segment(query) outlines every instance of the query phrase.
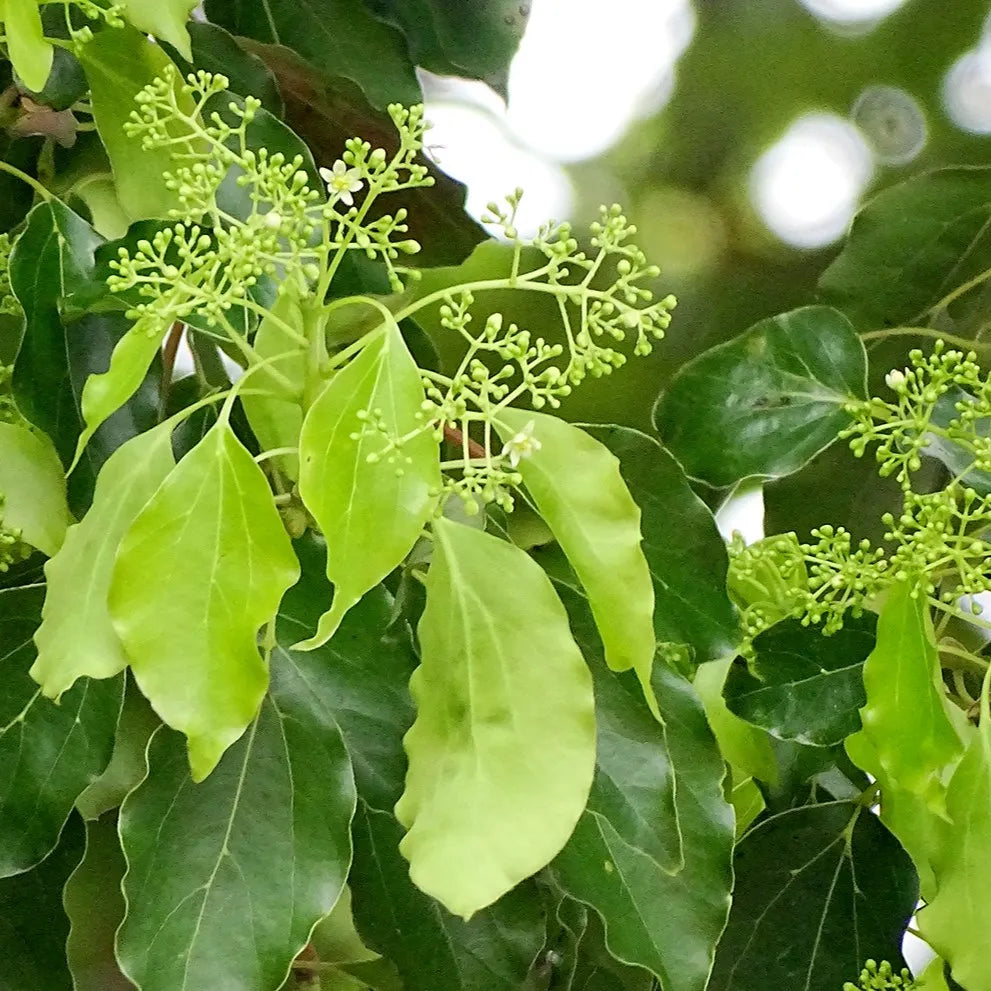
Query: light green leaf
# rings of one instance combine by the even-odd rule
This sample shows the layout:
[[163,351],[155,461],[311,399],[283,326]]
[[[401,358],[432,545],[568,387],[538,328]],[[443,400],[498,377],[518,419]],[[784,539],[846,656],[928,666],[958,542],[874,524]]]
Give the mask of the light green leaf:
[[416,885],[466,920],[547,864],[567,841],[587,800],[595,765],[595,722],[591,675],[571,635],[566,614],[545,573],[522,550],[482,532],[440,518],[434,525],[434,555],[427,579],[427,605],[419,625],[421,664],[409,683],[419,714],[404,741],[410,764],[405,791],[396,808],[397,818],[409,829],[400,846]]
[[421,432],[390,454],[382,454],[387,438],[368,420],[359,418],[361,411],[374,411],[391,438],[402,437],[422,426],[421,406],[425,398],[418,368],[409,353],[397,325],[391,320],[354,360],[334,376],[306,414],[300,441],[300,496],[325,536],[328,548],[327,575],[336,587],[331,608],[322,618],[315,636],[297,645],[296,649],[314,649],[332,637],[345,613],[369,590],[391,572],[411,550],[430,514],[440,482],[439,449],[430,431]]
[[192,57],[189,34],[186,23],[190,13],[197,5],[198,0],[119,0],[124,9],[123,13],[126,19],[136,28],[142,32],[153,36],[172,45],[189,61]]
[[[256,353],[261,360],[277,359],[272,364],[253,373],[251,393],[241,395],[241,402],[250,425],[263,451],[299,446],[303,412],[299,395],[290,394],[282,382],[286,379],[302,386],[305,377],[306,357],[298,345],[280,325],[280,321],[302,331],[303,319],[295,293],[287,291],[280,294],[269,312],[260,322],[253,344]],[[299,455],[285,454],[272,460],[293,482],[299,478]],[[269,395],[257,395],[254,390],[267,390]]]
[[[179,207],[177,192],[166,187],[165,173],[174,167],[168,148],[147,149],[125,133],[124,127],[136,105],[134,99],[138,92],[172,64],[162,48],[152,42],[140,31],[129,26],[100,32],[81,50],[80,56],[90,85],[94,119],[111,163],[120,204],[132,220],[147,218],[168,218],[170,209]],[[180,105],[192,112],[193,106],[189,97],[179,97]],[[181,136],[174,123],[169,129],[173,136]]]
[[124,533],[175,465],[171,447],[171,426],[164,424],[125,443],[107,460],[98,477],[93,503],[83,520],[69,529],[60,552],[46,564],[47,592],[41,625],[35,637],[39,653],[30,673],[50,698],[57,698],[80,677],[106,678],[123,671],[129,662],[110,619],[107,601],[115,557]]
[[28,88],[35,93],[41,92],[44,88],[52,68],[54,57],[54,48],[44,37],[44,32],[37,0],[0,0],[0,21],[2,21],[8,53],[15,70]]
[[876,646],[865,662],[863,677],[868,703],[860,710],[863,730],[888,778],[896,786],[921,798],[934,812],[942,813],[946,770],[959,756],[964,747],[948,713],[949,705],[942,684],[937,651],[933,640],[925,601],[909,582],[899,582],[891,588],[878,620]]
[[52,557],[62,544],[70,519],[66,498],[65,475],[56,451],[47,437],[18,424],[0,423],[0,496],[3,500],[0,510],[0,517],[6,527],[19,530],[23,541]]
[[299,568],[263,472],[236,438],[228,422],[222,418],[169,475],[124,535],[113,571],[109,596],[111,620],[129,659],[137,683],[163,721],[187,735],[193,780],[204,780],[225,750],[242,735],[255,715],[267,687],[268,672],[257,647],[258,628],[273,618],[284,591],[298,578]]
[[504,442],[532,426],[532,435],[541,446],[519,462],[518,469],[536,504],[583,585],[605,647],[606,662],[615,671],[635,670],[649,696],[650,673],[655,651],[653,582],[641,545],[640,512],[620,474],[619,460],[603,445],[581,429],[554,416],[515,409],[502,409],[496,426]]

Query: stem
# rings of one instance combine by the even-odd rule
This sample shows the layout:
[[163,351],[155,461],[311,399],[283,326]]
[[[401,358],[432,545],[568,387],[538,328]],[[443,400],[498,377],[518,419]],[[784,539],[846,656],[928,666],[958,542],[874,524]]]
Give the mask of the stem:
[[177,321],[172,325],[162,350],[162,363],[163,369],[158,418],[158,423],[164,419],[172,383],[177,353],[184,330],[184,324]]
[[991,269],[986,269],[966,282],[957,287],[945,296],[925,313],[932,314],[943,312],[957,299],[964,295],[972,289],[991,278]]
[[445,439],[457,447],[466,447],[470,459],[487,460],[488,453],[484,447],[468,437],[459,429],[449,424],[445,424],[443,428]]
[[875,340],[885,340],[896,337],[907,336],[923,337],[938,340],[969,350],[980,350],[991,349],[991,342],[981,342],[946,333],[925,327],[911,327],[907,326],[870,331],[859,335],[863,342]]
[[0,171],[4,171],[26,183],[39,195],[47,202],[51,202],[54,197],[49,190],[34,178],[12,165],[4,161],[0,160]]
[[284,455],[298,453],[299,449],[297,446],[289,446],[276,448],[262,452],[254,458],[255,462],[260,464],[266,460]]

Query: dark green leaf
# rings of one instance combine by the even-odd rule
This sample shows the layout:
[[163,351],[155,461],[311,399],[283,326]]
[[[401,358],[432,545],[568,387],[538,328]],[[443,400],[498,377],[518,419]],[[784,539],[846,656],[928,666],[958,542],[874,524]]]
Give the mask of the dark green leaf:
[[27,673],[35,655],[32,637],[40,621],[45,590],[42,585],[0,591],[0,715],[0,878],[19,873],[37,865],[55,846],[78,794],[103,771],[111,757],[116,722],[122,701],[123,679],[81,682],[63,696],[59,706],[44,698]]
[[51,71],[42,90],[30,94],[33,101],[58,111],[67,110],[76,102],[84,97],[88,89],[88,84],[80,62],[72,52],[60,47],[56,47]]
[[829,308],[814,305],[760,322],[733,340],[713,348],[682,367],[653,413],[662,440],[690,476],[720,488],[752,476],[774,478],[793,473],[835,440],[837,433],[849,422],[843,404],[866,395],[866,354],[848,318]]
[[711,991],[762,991],[779,987],[794,991],[834,991],[862,968],[865,959],[889,960],[896,969],[902,967],[901,944],[906,925],[915,908],[918,895],[917,879],[910,860],[897,841],[868,809],[854,803],[838,802],[789,810],[758,825],[739,844],[734,862],[736,878],[733,909],[720,945],[710,985]]
[[735,715],[768,731],[778,738],[815,746],[830,746],[840,742],[860,727],[859,708],[867,701],[862,681],[864,661],[874,646],[877,617],[870,612],[859,618],[847,617],[842,629],[827,638],[816,626],[803,626],[798,620],[787,619],[762,633],[754,641],[755,660],[751,666],[738,663],[731,668],[724,690],[727,706]]
[[620,459],[620,473],[641,511],[642,548],[653,578],[655,593],[654,629],[659,642],[691,644],[698,664],[724,656],[737,644],[739,636],[735,612],[726,592],[727,557],[726,546],[705,503],[691,489],[679,464],[657,441],[643,433],[625,427],[587,425],[583,428]]

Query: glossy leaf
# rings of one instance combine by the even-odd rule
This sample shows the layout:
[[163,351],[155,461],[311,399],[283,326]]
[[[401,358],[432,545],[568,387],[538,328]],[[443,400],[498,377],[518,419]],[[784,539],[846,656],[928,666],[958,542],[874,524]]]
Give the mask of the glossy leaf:
[[129,22],[140,31],[153,36],[172,45],[187,59],[192,59],[189,35],[187,29],[187,20],[191,11],[197,6],[196,0],[121,0],[122,13]]
[[418,628],[422,660],[410,683],[418,718],[403,741],[410,761],[405,790],[395,814],[408,830],[400,847],[416,885],[466,920],[548,863],[566,842],[587,800],[595,762],[595,728],[591,677],[568,627],[566,613],[544,572],[521,549],[471,528],[442,519],[434,522],[434,554],[427,580],[427,606]]
[[810,306],[762,321],[737,338],[709,350],[682,367],[655,407],[654,420],[663,442],[691,477],[721,488],[748,477],[778,478],[796,471],[835,440],[837,433],[849,422],[843,404],[866,395],[866,354],[847,317],[827,307]]
[[[645,701],[637,697],[631,675],[608,675],[622,682],[629,710],[626,719],[636,719],[646,731],[648,722],[655,722],[651,742],[660,752],[665,746],[674,774],[677,823],[663,813],[663,802],[657,802],[658,831],[669,836],[680,829],[683,867],[674,874],[661,869],[640,836],[621,820],[590,806],[552,868],[568,895],[595,908],[605,923],[607,948],[619,960],[645,969],[658,978],[664,991],[703,991],[718,940],[727,917],[732,879],[733,812],[723,795],[724,764],[708,728],[699,699],[688,682],[664,665],[657,665],[651,678],[665,729],[652,718]],[[587,619],[575,627],[596,676],[597,690],[605,673],[596,657],[599,649],[590,635],[591,625]],[[623,758],[617,778],[631,791],[636,789],[634,747],[625,747],[614,752]]]
[[335,586],[334,600],[314,636],[297,647],[310,650],[330,639],[348,609],[401,563],[419,537],[433,507],[440,482],[440,451],[430,431],[422,432],[391,454],[381,454],[388,440],[372,421],[361,418],[362,411],[379,411],[389,437],[401,437],[420,427],[424,394],[420,374],[395,323],[391,323],[333,378],[307,412],[300,439],[300,496],[328,541],[327,575]]
[[655,594],[654,626],[657,641],[691,645],[698,664],[721,657],[732,651],[739,639],[736,615],[726,591],[727,552],[712,515],[705,503],[691,490],[684,473],[673,457],[648,435],[625,427],[585,425],[584,429],[619,458],[621,475],[641,513],[640,527],[643,535],[643,551],[652,575]]
[[764,991],[771,986],[797,991],[834,991],[859,972],[866,959],[887,960],[898,970],[902,965],[901,942],[918,897],[918,883],[909,857],[876,817],[856,803],[837,802],[786,811],[758,825],[739,844],[734,861],[735,881],[733,910],[719,947],[709,989],[713,991]]
[[[821,278],[820,287],[827,300],[847,312],[858,326],[866,330],[909,324],[927,326],[927,312],[945,296],[991,266],[991,235],[987,226],[991,215],[991,168],[955,167],[924,173],[887,188],[870,200],[855,218],[845,247]],[[950,309],[950,317],[965,322],[979,316],[983,305],[978,292],[965,295]]]
[[400,32],[376,19],[360,0],[310,0],[304,5],[276,3],[264,5],[244,4],[236,0],[208,0],[205,6],[208,19],[235,34],[292,48],[325,74],[350,78],[360,85],[373,105],[382,109],[392,102],[412,104],[422,99],[404,39]]
[[154,735],[148,751],[148,777],[126,800],[121,810],[120,833],[129,871],[123,882],[128,914],[117,936],[117,952],[123,971],[144,991],[176,991],[232,985],[247,991],[270,991],[280,985],[316,923],[330,912],[342,892],[351,862],[350,826],[356,799],[350,760],[334,716],[333,681],[318,657],[273,656],[271,689],[249,731],[226,752],[208,780],[196,786],[190,776],[181,736],[164,728]]
[[256,641],[260,626],[273,618],[284,592],[296,579],[300,571],[263,472],[236,438],[228,422],[221,420],[169,475],[124,534],[114,567],[109,596],[111,621],[128,657],[137,683],[163,721],[187,734],[193,779],[201,781],[210,773],[225,750],[241,736],[256,714],[269,678]]
[[98,478],[93,504],[80,523],[70,527],[61,550],[46,566],[47,591],[42,623],[35,636],[39,654],[30,672],[48,697],[57,698],[81,677],[108,678],[124,670],[129,661],[109,616],[108,598],[115,557],[124,534],[175,465],[171,447],[171,425],[164,424],[125,443],[109,458]]
[[501,410],[496,426],[504,442],[532,426],[532,435],[541,447],[519,461],[518,469],[534,501],[583,585],[604,644],[607,663],[615,671],[635,670],[642,683],[648,686],[655,648],[653,584],[641,544],[641,513],[622,477],[618,459],[585,431],[556,417],[517,409]]
[[64,695],[59,706],[44,698],[26,673],[35,655],[32,637],[40,620],[44,586],[33,586],[0,591],[0,744],[0,878],[32,869],[54,848],[75,800],[91,780],[102,772],[110,759],[116,722],[122,699],[123,680],[81,682]]
[[29,89],[38,92],[44,88],[52,68],[54,55],[53,46],[45,39],[39,6],[35,0],[4,0],[0,5],[0,19],[3,25],[4,39],[9,56],[17,73]]
[[28,873],[0,880],[0,958],[3,962],[3,991],[74,991],[72,978],[66,966],[64,952],[69,926],[61,901],[63,884],[83,856],[84,831],[81,819],[73,816],[56,850],[39,866]]
[[731,668],[724,690],[728,707],[735,715],[766,730],[778,738],[815,746],[830,746],[841,742],[860,727],[859,709],[866,701],[863,683],[864,661],[875,645],[876,615],[866,612],[861,618],[847,617],[841,630],[826,638],[816,626],[803,626],[798,620],[788,619],[761,633],[754,641],[755,660],[750,667],[740,662]]
[[898,582],[889,592],[878,619],[876,647],[867,658],[863,671],[867,702],[861,713],[863,730],[888,778],[897,786],[919,797],[937,813],[943,809],[944,772],[960,755],[963,748],[960,737],[949,715],[950,704],[943,688],[938,658],[925,601],[908,582]]
[[0,493],[3,497],[0,514],[5,527],[19,530],[22,541],[53,556],[62,544],[70,518],[66,499],[65,476],[57,454],[48,438],[18,424],[0,423]]

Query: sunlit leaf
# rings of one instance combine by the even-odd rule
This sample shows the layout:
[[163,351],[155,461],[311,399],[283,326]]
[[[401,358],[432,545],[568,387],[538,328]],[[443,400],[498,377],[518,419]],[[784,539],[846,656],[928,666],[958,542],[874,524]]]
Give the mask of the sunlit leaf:
[[187,735],[193,777],[199,781],[208,775],[226,749],[241,736],[256,714],[269,678],[257,644],[258,629],[273,617],[284,592],[296,579],[300,571],[263,472],[236,438],[228,422],[222,419],[168,476],[125,533],[114,566],[109,596],[111,620],[128,656],[137,683],[163,721]]
[[855,803],[839,802],[788,810],[756,826],[739,844],[734,861],[735,881],[733,907],[726,931],[721,939],[709,988],[713,991],[763,991],[776,986],[794,991],[834,991],[859,972],[866,959],[887,960],[897,969],[902,966],[901,942],[918,897],[917,879],[909,858],[895,839],[869,810]]
[[6,527],[18,530],[23,541],[51,556],[61,547],[70,518],[66,501],[65,476],[57,454],[48,438],[21,425],[0,422],[0,492],[3,498],[0,514]]
[[828,307],[810,306],[762,321],[737,338],[709,350],[682,367],[655,407],[655,422],[663,442],[691,476],[719,488],[753,476],[776,478],[795,472],[833,441],[849,420],[843,404],[865,396],[867,363],[864,348],[847,317]]
[[[394,451],[382,453],[391,438],[401,437],[421,427],[424,396],[420,375],[394,322],[389,322],[378,337],[332,379],[307,412],[300,439],[300,495],[328,541],[327,574],[336,587],[332,606],[322,619],[315,635],[297,647],[309,650],[329,640],[348,609],[396,567],[411,550],[431,512],[440,482],[439,449],[430,431],[421,432]],[[377,428],[378,416],[387,434]]]
[[169,425],[163,425],[124,444],[109,459],[99,474],[92,506],[81,522],[69,528],[62,549],[46,566],[47,591],[42,623],[34,638],[39,652],[30,674],[50,698],[57,698],[80,677],[106,678],[123,671],[129,662],[109,617],[108,598],[115,557],[125,532],[174,466]]
[[0,20],[3,24],[4,40],[11,60],[16,71],[29,89],[37,93],[44,88],[52,67],[54,55],[53,46],[45,39],[38,0],[1,0],[0,5]]
[[0,878],[26,871],[38,864],[54,847],[79,793],[103,771],[111,757],[116,723],[122,700],[123,679],[81,682],[64,695],[59,706],[44,698],[27,673],[34,656],[32,637],[40,620],[44,589],[43,585],[0,591],[0,759]]
[[519,461],[518,469],[530,494],[583,585],[603,641],[608,665],[615,671],[635,670],[644,685],[648,685],[655,651],[653,584],[641,544],[641,513],[621,475],[619,461],[605,446],[581,429],[554,416],[515,409],[501,409],[496,426],[504,442],[521,433],[530,431],[541,447]]
[[409,684],[417,706],[417,719],[404,741],[410,763],[405,792],[396,807],[396,815],[408,831],[400,846],[415,884],[466,920],[548,863],[564,845],[585,805],[594,772],[595,732],[591,676],[570,632],[565,612],[544,572],[519,548],[472,528],[440,519],[434,523],[434,554],[427,580],[427,606],[419,625],[421,664]]
[[197,0],[120,0],[124,17],[136,28],[142,32],[153,36],[174,46],[187,59],[193,58],[190,48],[190,40],[186,24],[190,13],[197,5]]
[[116,941],[121,968],[143,991],[212,988],[227,984],[245,991],[271,991],[281,985],[295,956],[302,950],[314,925],[331,911],[344,887],[351,861],[350,823],[355,809],[354,779],[344,740],[334,718],[335,699],[329,670],[314,655],[275,655],[272,662],[272,687],[249,731],[225,753],[209,778],[197,786],[190,776],[181,736],[163,727],[153,738],[148,753],[148,777],[127,798],[121,810],[120,834],[129,869],[123,883],[128,912]]

